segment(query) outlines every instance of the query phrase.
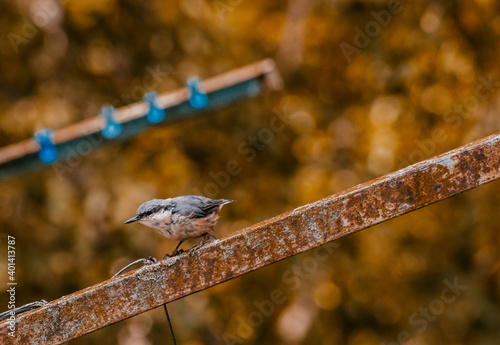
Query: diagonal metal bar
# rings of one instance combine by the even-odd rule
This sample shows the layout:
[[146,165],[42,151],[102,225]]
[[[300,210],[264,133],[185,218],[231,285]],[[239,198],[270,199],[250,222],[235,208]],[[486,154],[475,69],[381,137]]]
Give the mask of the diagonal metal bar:
[[0,323],[0,339],[3,344],[59,344],[196,292],[202,290],[323,244],[492,181],[500,178],[500,133],[472,143],[307,205],[246,228],[220,240],[210,243],[191,255],[185,254],[150,265],[103,282],[54,301],[38,309],[21,314],[15,322],[17,328],[14,339],[8,336],[8,322]]
[[[231,104],[239,100],[253,97],[266,91],[280,89],[282,82],[273,60],[267,59],[219,75],[205,80],[200,85],[210,98],[207,106],[202,109],[194,109],[188,102],[188,90],[184,88],[160,95],[157,100],[160,107],[166,109],[166,118],[158,125],[168,125],[177,121],[185,120],[214,109]],[[74,157],[80,151],[84,151],[118,140],[123,140],[131,138],[152,125],[147,119],[148,106],[143,102],[137,102],[130,105],[116,109],[116,117],[122,126],[122,133],[115,139],[107,140],[101,135],[101,130],[104,125],[104,120],[98,116],[83,121],[55,131],[54,136],[54,143],[59,153],[58,162]],[[26,140],[0,148],[0,178],[14,176],[25,170],[39,168],[45,166],[38,157],[38,144],[31,138]],[[55,165],[59,164],[56,160]]]

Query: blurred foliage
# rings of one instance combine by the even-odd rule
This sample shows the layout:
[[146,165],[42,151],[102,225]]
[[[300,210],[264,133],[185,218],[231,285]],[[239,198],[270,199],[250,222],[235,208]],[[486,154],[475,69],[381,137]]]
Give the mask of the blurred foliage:
[[[212,76],[266,57],[275,57],[285,82],[285,90],[247,100],[192,121],[151,129],[131,140],[94,151],[78,160],[61,175],[51,167],[0,182],[0,231],[16,237],[18,305],[41,299],[52,300],[105,280],[124,265],[140,257],[161,256],[176,245],[141,225],[122,225],[143,201],[200,192],[239,201],[223,209],[216,234],[220,236],[500,130],[499,107],[500,4],[492,0],[438,1],[273,1],[159,1],[20,0],[0,3],[0,146],[30,137],[34,131],[46,127],[60,128],[96,115],[102,104],[124,105],[140,100],[145,91],[165,92],[179,88],[190,75]],[[170,304],[174,326],[180,344],[401,344],[410,338],[411,344],[496,344],[500,336],[500,211],[500,185],[498,181],[340,240],[326,261],[317,260],[313,250]],[[75,340],[69,344],[117,343],[122,344],[163,344],[169,337],[163,310],[157,309]],[[4,247],[0,259],[1,311],[7,308],[7,262]],[[213,179],[234,159],[242,168],[224,187]],[[278,111],[290,119],[285,128],[261,139]],[[444,303],[445,281],[467,286],[452,302]],[[274,297],[277,301],[263,315],[258,306]],[[145,82],[152,69],[160,72]],[[429,318],[421,314],[423,308],[430,310]],[[239,149],[241,145],[255,154]]]

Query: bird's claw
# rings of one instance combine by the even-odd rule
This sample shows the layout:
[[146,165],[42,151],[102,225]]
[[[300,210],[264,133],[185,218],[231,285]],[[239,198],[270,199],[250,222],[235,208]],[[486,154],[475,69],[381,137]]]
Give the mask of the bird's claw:
[[202,236],[202,240],[197,244],[190,248],[188,251],[190,255],[195,251],[200,248],[206,244],[215,240],[217,240],[217,239],[214,235],[207,233],[203,235]]
[[208,233],[207,232],[205,239],[206,237],[206,241],[211,242],[209,241],[217,240],[217,237],[212,234]]
[[164,261],[167,258],[174,257],[181,254],[185,252],[185,250],[183,249],[177,249],[179,250],[175,250],[170,254],[166,253],[163,258]]
[[197,249],[201,247],[201,245],[199,244],[197,244],[195,245],[188,250],[189,255],[192,255]]

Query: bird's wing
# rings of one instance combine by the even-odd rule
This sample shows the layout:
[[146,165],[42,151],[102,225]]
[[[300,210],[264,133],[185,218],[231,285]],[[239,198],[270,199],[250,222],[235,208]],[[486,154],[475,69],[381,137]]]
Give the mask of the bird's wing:
[[213,200],[208,198],[193,196],[185,197],[185,199],[178,201],[173,211],[176,212],[183,216],[191,218],[202,218],[207,216],[217,211],[220,205],[224,203],[222,200]]

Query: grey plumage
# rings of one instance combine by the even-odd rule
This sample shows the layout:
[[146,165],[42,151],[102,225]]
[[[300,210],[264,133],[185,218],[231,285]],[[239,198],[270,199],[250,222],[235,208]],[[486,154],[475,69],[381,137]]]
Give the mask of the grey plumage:
[[[153,199],[140,205],[137,211],[136,216],[126,221],[125,224],[131,223],[136,221],[155,229],[161,234],[167,238],[180,241],[179,246],[182,241],[191,238],[209,235],[214,229],[216,223],[219,217],[218,214],[223,205],[231,202],[234,200],[222,199],[211,199],[203,196],[189,195],[166,199]],[[205,236],[202,245],[206,239]]]

